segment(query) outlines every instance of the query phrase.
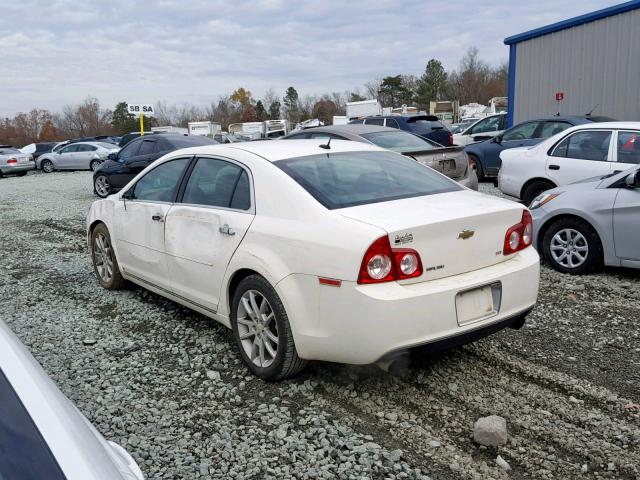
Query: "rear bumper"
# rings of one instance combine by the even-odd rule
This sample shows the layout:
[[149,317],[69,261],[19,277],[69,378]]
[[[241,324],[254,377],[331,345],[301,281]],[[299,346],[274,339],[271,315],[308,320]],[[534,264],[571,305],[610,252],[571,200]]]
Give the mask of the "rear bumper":
[[[480,332],[490,333],[511,323],[518,323],[536,303],[539,283],[539,256],[533,248],[528,248],[502,263],[471,272],[416,284],[401,284],[394,282],[372,285],[364,285],[343,281],[340,287],[320,286],[316,276],[298,274],[290,275],[275,286],[286,308],[294,336],[296,347],[301,358],[353,364],[370,364],[394,352],[428,344],[440,344],[444,346],[460,341],[464,342]],[[501,305],[496,315],[459,326],[456,308],[456,296],[459,292],[491,284],[500,281],[502,288]]]
[[9,174],[23,172],[33,170],[35,169],[35,162],[31,161],[32,162],[7,165],[0,166],[0,171],[4,174]]

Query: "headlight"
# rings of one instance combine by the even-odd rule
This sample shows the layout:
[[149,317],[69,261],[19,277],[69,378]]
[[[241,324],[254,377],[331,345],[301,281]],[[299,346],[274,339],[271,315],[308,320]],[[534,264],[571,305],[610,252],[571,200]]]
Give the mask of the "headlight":
[[536,197],[530,204],[529,209],[532,210],[540,207],[551,201],[561,194],[562,192],[558,193],[544,193]]

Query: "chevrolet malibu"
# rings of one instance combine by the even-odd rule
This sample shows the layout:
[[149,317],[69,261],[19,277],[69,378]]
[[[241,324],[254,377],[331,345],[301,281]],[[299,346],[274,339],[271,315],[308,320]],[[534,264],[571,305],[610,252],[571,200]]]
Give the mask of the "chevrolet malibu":
[[92,203],[87,220],[89,246],[97,279],[105,289],[118,289],[128,280],[211,317],[231,328],[242,360],[257,377],[275,380],[296,374],[310,359],[363,365],[385,360],[416,346],[447,346],[466,342],[508,326],[519,328],[536,302],[539,278],[539,256],[531,246],[532,228],[530,212],[519,204],[469,190],[432,169],[396,153],[362,143],[327,139],[290,142],[256,142],[196,147],[172,152],[150,165],[117,194]]

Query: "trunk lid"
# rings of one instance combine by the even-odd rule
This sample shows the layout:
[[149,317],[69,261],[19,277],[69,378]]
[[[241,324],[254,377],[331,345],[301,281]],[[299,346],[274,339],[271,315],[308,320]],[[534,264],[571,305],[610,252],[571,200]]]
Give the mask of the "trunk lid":
[[343,216],[382,228],[387,232],[392,248],[410,248],[419,252],[425,272],[419,277],[403,281],[400,283],[414,283],[446,277],[484,268],[507,260],[502,251],[507,229],[521,220],[523,207],[517,203],[471,191],[466,190],[344,208],[338,211]]
[[468,158],[462,147],[454,146],[435,149],[415,151],[402,152],[402,154],[414,159],[420,163],[428,166],[439,172],[444,174],[453,179],[459,179],[463,178],[468,168]]

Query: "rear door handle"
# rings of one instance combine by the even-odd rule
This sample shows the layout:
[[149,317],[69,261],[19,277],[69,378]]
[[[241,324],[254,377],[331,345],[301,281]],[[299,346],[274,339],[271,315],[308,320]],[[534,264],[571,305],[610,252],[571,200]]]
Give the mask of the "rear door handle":
[[155,214],[151,217],[153,221],[162,222],[160,223],[164,222],[164,217],[160,214]]
[[549,165],[549,169],[552,170],[560,170],[560,166],[558,165]]
[[228,224],[224,224],[223,226],[219,227],[219,232],[222,234],[231,236],[235,235],[236,232],[230,229]]

